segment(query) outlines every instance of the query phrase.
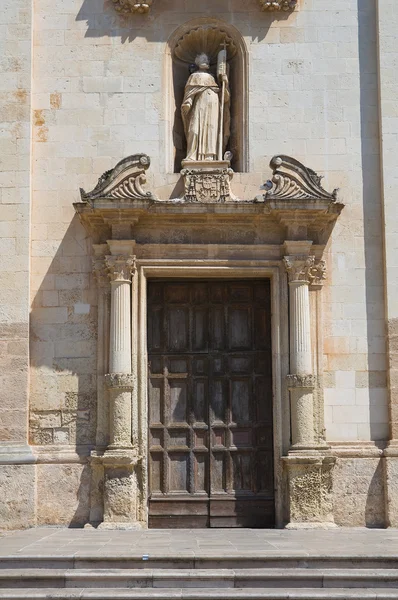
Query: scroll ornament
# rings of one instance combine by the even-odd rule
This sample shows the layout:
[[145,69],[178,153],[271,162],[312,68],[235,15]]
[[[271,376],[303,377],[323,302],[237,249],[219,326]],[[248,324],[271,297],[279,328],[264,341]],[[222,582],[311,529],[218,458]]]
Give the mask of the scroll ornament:
[[96,186],[91,192],[86,192],[80,188],[81,197],[82,201],[89,203],[98,199],[125,200],[154,200],[155,196],[150,192],[144,191],[143,186],[146,182],[146,172],[150,165],[150,158],[145,154],[137,154],[128,157],[119,162],[113,169],[107,171],[100,177]]
[[266,190],[265,199],[280,200],[328,200],[333,203],[337,201],[337,188],[331,194],[325,190],[321,185],[322,177],[310,168],[306,167],[296,159],[285,155],[277,155],[271,159],[270,166],[273,170],[272,178],[264,186]]

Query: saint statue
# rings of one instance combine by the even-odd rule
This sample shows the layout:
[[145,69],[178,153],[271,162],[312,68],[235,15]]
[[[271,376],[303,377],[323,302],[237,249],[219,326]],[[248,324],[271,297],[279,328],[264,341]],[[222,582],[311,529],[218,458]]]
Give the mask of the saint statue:
[[230,97],[226,58],[226,47],[219,52],[217,73],[219,85],[209,71],[210,67],[209,57],[204,53],[197,56],[195,62],[199,70],[191,74],[186,84],[184,96],[181,109],[187,143],[187,155],[185,161],[211,161],[222,160],[224,151],[228,142],[230,131],[230,112],[229,107]]

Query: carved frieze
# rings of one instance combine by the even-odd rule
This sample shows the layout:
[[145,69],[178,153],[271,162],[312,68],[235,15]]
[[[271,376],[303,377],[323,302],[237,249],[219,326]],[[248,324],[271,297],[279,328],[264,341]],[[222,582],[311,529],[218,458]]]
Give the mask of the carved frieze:
[[277,11],[291,11],[295,9],[298,3],[298,0],[272,0],[274,1],[266,0],[259,0],[261,10],[270,12]]
[[150,165],[150,158],[145,154],[136,154],[128,157],[119,162],[116,167],[106,172],[100,177],[96,186],[91,192],[86,192],[80,188],[81,197],[82,201],[89,203],[99,198],[128,200],[155,199],[155,197],[150,191],[146,192],[142,187],[146,182],[146,178],[145,173]]
[[321,185],[322,176],[320,176],[311,169],[306,167],[296,159],[285,155],[281,155],[272,157],[270,165],[273,170],[272,179],[265,184],[266,190],[265,199],[285,200],[296,199],[323,200],[336,201],[338,189],[336,189],[331,193],[327,192]]
[[108,271],[108,275],[111,281],[116,282],[131,282],[132,275],[136,269],[135,263],[136,265],[135,257],[127,257],[123,255],[118,256],[106,256],[105,259],[106,266]]

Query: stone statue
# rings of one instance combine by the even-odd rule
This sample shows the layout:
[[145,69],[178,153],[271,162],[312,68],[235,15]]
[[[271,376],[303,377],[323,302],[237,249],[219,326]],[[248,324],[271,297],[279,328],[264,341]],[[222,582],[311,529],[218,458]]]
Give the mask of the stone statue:
[[222,160],[224,151],[228,142],[230,131],[230,112],[229,108],[230,96],[226,60],[226,48],[219,53],[217,72],[220,86],[216,81],[213,75],[209,72],[210,66],[209,57],[204,53],[197,56],[195,62],[199,70],[190,75],[185,87],[185,91],[181,109],[187,143],[187,152],[186,161],[213,161]]

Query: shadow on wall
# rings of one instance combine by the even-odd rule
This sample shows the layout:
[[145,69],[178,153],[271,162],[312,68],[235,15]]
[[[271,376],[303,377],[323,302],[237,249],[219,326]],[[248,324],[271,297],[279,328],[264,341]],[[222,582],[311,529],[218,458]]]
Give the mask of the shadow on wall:
[[379,160],[379,109],[377,59],[377,16],[373,0],[357,0],[358,16],[358,32],[360,79],[360,106],[362,174],[363,194],[364,234],[366,305],[366,321],[368,350],[368,372],[363,374],[367,378],[356,386],[369,389],[369,409],[370,435],[372,440],[379,441],[388,439],[387,425],[388,421],[387,390],[386,371],[387,367],[385,329],[382,220],[382,209],[380,193],[381,187],[381,178]]
[[[243,36],[260,41],[265,38],[271,23],[276,17],[279,21],[288,19],[291,15],[285,12],[271,13],[261,11],[258,0],[203,0],[200,4],[200,11],[197,10],[198,4],[193,0],[155,0],[149,14],[145,15],[137,14],[131,14],[124,16],[116,13],[113,0],[84,0],[76,18],[77,21],[86,21],[87,27],[85,37],[99,38],[104,37],[120,37],[122,43],[131,42],[137,38],[143,38],[148,42],[166,42],[175,29],[184,22],[196,17],[217,17],[237,27]],[[169,18],[164,19],[166,12]],[[180,20],[183,14],[185,19]]]
[[[90,468],[88,464],[88,457],[95,443],[97,393],[96,364],[97,296],[92,274],[91,255],[91,241],[75,215],[69,226],[46,273],[34,276],[41,282],[32,303],[30,340],[31,374],[30,413],[30,443],[34,446],[38,456],[37,477],[37,525],[62,524],[74,527],[83,526],[89,519]],[[36,242],[32,249],[32,272],[38,271],[44,263],[45,243]]]

